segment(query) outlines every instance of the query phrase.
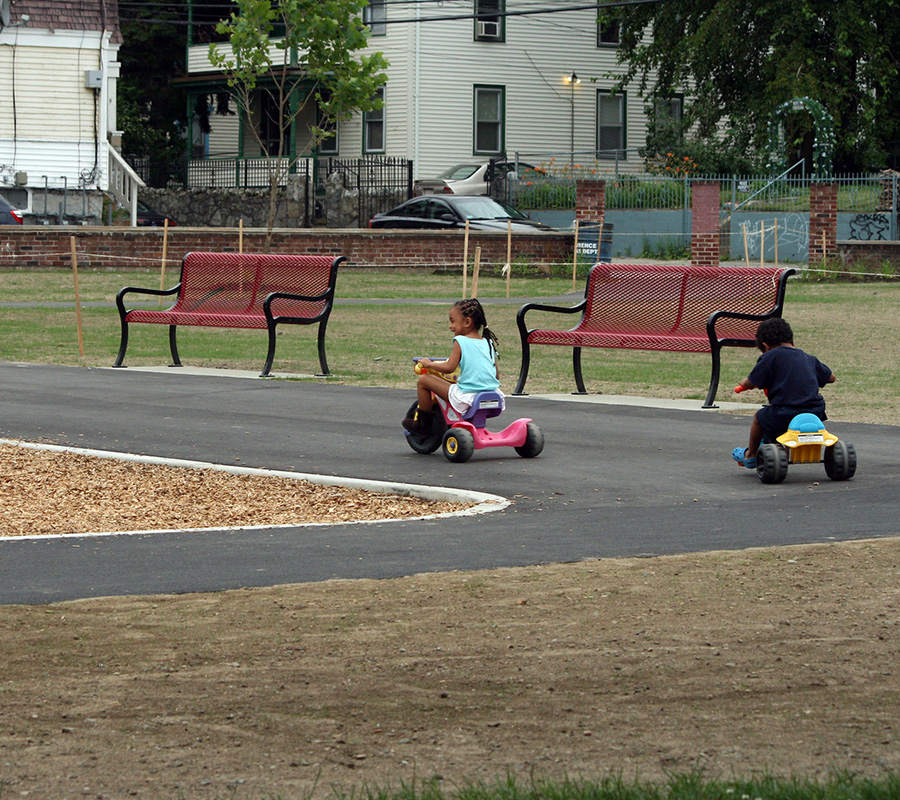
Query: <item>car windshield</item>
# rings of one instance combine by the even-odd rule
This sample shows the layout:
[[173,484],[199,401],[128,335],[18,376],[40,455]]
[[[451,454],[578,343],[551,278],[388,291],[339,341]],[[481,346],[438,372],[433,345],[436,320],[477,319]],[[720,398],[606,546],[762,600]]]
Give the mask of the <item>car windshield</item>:
[[470,177],[480,168],[481,164],[460,164],[452,167],[439,174],[436,178],[442,180],[463,180]]
[[475,220],[512,219],[528,219],[525,215],[504,203],[499,202],[487,196],[461,196],[454,199],[453,205],[464,219]]

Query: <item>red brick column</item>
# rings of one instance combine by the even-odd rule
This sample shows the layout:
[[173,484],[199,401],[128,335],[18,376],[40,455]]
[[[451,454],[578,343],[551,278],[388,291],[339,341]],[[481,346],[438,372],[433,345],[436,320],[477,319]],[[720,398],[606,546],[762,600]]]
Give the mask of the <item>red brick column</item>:
[[836,255],[837,214],[838,208],[838,189],[837,184],[812,182],[810,186],[809,247],[808,259],[810,262],[823,260]]
[[720,262],[720,185],[718,181],[698,182],[692,182],[691,197],[692,214],[691,261],[694,266],[718,266]]
[[576,207],[575,211],[577,220],[588,222],[600,222],[605,216],[605,181],[599,180],[588,180],[576,179]]

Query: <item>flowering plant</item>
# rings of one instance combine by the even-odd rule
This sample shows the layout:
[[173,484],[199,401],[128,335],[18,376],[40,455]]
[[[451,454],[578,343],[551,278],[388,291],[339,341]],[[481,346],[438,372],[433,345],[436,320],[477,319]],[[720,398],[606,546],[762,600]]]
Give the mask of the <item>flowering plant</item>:
[[648,171],[655,174],[662,174],[674,177],[681,177],[689,175],[697,171],[698,165],[690,156],[680,156],[672,152],[667,152],[664,157],[660,156],[648,165]]

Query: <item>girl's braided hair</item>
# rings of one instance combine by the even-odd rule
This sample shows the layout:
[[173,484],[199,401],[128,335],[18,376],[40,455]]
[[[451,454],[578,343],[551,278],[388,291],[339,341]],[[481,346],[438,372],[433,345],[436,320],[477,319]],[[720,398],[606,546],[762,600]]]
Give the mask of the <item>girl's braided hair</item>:
[[453,307],[458,308],[463,317],[471,318],[476,328],[481,329],[482,335],[489,342],[489,347],[495,354],[499,352],[499,341],[497,337],[487,326],[485,313],[483,308],[479,301],[475,298],[470,298],[457,301]]

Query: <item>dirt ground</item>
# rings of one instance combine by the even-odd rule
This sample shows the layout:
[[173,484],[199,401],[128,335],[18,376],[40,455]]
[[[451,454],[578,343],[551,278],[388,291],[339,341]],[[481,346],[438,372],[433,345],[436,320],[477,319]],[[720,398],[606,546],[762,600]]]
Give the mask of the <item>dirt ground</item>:
[[[620,559],[470,573],[429,574],[384,581],[343,581],[196,595],[96,599],[37,607],[5,606],[0,611],[0,797],[63,798],[320,798],[336,791],[437,781],[449,792],[466,782],[518,777],[598,777],[612,772],[628,779],[653,780],[699,768],[724,779],[758,772],[818,778],[840,769],[873,776],[900,769],[900,642],[900,539],[643,559]],[[69,483],[85,477],[70,465],[47,484],[72,505]],[[21,495],[25,507],[36,495]]]

